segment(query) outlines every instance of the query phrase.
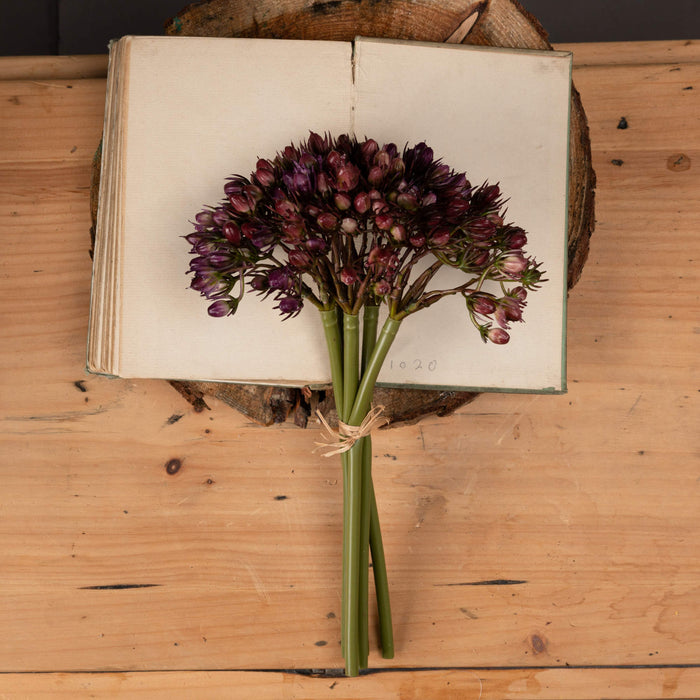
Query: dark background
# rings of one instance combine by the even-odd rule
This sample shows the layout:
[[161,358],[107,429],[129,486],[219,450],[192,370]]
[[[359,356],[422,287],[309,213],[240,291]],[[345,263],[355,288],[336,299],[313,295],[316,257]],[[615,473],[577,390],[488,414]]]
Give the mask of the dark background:
[[[188,5],[187,0],[0,0],[0,55],[92,54],[106,52],[109,39],[127,34],[163,34],[163,22]],[[660,2],[645,0],[520,0],[522,4],[541,21],[554,43],[691,39],[700,39],[700,0],[667,0]]]

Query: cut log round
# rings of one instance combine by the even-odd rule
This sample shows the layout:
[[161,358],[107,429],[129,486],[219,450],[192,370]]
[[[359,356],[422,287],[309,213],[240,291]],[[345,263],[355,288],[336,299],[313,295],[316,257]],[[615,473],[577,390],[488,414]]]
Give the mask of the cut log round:
[[[165,23],[165,34],[183,36],[246,37],[348,41],[360,36],[548,50],[552,48],[542,25],[515,0],[484,0],[478,3],[459,0],[251,0],[206,0],[189,6]],[[171,382],[196,409],[206,408],[206,396],[216,397],[263,425],[290,420],[304,427],[310,415],[318,408],[333,421],[334,415],[331,390],[315,391],[263,386],[196,382]],[[579,279],[588,254],[589,240],[594,228],[594,199],[595,175],[592,166],[587,121],[578,92],[572,88],[569,178],[568,287],[572,288]],[[445,415],[474,400],[478,393],[403,389],[376,389],[375,403],[385,404],[389,425],[406,424],[429,414]],[[98,167],[93,178],[99,178]]]

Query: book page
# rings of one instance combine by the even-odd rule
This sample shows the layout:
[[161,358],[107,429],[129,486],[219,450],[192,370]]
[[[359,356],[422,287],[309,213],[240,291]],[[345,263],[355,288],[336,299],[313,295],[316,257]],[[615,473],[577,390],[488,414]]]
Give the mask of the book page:
[[[515,223],[529,232],[526,252],[542,262],[547,280],[539,291],[529,293],[523,323],[513,323],[508,345],[484,344],[468,316],[464,300],[460,295],[445,298],[405,320],[379,378],[380,382],[399,385],[419,382],[433,385],[516,390],[562,390],[565,386],[565,330],[568,146],[571,55],[567,53],[495,49],[462,45],[421,44],[360,38],[355,41],[355,131],[358,138],[371,137],[381,143],[392,140],[400,149],[424,140],[444,162],[459,172],[465,172],[472,185],[499,183],[508,200],[506,221]],[[442,270],[432,284],[434,289],[448,289],[466,281],[461,271]]]
[[249,175],[259,157],[270,158],[290,143],[306,139],[310,130],[340,134],[351,128],[351,43],[337,42],[171,37],[132,37],[125,126],[124,187],[120,361],[117,371],[120,376],[209,379],[266,379],[274,383],[302,374],[305,381],[327,381],[330,372],[318,313],[311,307],[295,319],[283,322],[273,302],[248,293],[234,318],[210,318],[206,310],[209,302],[189,287],[189,244],[181,237],[193,231],[190,221],[207,205],[216,205],[223,199],[225,179],[232,174]]

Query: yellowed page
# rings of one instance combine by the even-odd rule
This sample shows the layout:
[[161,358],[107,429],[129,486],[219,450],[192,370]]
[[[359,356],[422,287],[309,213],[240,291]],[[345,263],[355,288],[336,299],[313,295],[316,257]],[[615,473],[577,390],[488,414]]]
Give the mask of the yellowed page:
[[225,178],[233,174],[249,175],[259,157],[270,157],[287,144],[307,138],[310,130],[337,134],[350,131],[351,89],[351,43],[277,40],[151,37],[132,40],[126,126],[128,136],[125,155],[124,230],[119,375],[126,376],[214,379],[289,379],[301,373],[307,381],[324,381],[329,375],[322,331],[316,310],[312,306],[294,319],[283,323],[271,300],[262,301],[252,293],[247,295],[234,318],[216,319],[207,316],[207,301],[188,288],[189,245],[182,237],[193,230],[189,223],[205,204],[216,205],[223,197]]
[[[508,218],[529,232],[528,252],[543,263],[548,281],[538,292],[529,295],[523,323],[513,323],[510,342],[502,347],[483,343],[469,319],[462,296],[449,297],[406,319],[380,375],[380,382],[403,384],[424,383],[439,386],[459,385],[522,390],[561,389],[565,386],[564,358],[568,133],[571,55],[563,52],[542,52],[359,39],[355,43],[355,130],[359,138],[368,135],[380,142],[393,141],[400,147],[424,141],[434,149],[435,155],[458,171],[465,171],[472,184],[499,183],[508,200]],[[445,269],[432,284],[434,289],[448,289],[466,280],[461,272]]]

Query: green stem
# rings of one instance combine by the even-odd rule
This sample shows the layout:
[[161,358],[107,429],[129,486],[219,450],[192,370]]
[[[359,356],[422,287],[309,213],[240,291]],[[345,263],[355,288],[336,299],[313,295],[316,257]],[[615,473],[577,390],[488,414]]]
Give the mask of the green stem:
[[[326,310],[321,310],[321,314],[330,362],[334,399],[339,420],[343,419],[343,367],[342,334],[339,319],[339,313],[337,307]],[[347,492],[347,453],[343,453],[341,457],[343,480],[343,522],[345,523],[348,511]],[[345,568],[348,539],[345,527],[343,527],[342,553],[342,563]],[[345,643],[345,617],[341,614],[341,647],[344,655]],[[342,601],[347,598],[345,574],[343,572],[342,581]]]
[[374,387],[383,363],[400,327],[402,320],[389,317],[385,322],[362,377],[360,384],[357,390],[351,412],[345,422],[350,425],[359,425],[366,415],[370,408]]
[[334,307],[328,310],[320,310],[329,356],[334,397],[337,412],[340,418],[343,402],[343,368],[341,336],[338,321],[337,309]]
[[343,574],[344,574],[346,595],[343,601],[343,615],[345,622],[343,633],[346,676],[358,676],[360,667],[359,606],[359,586],[361,570],[360,563],[362,475],[362,466],[363,442],[358,440],[347,453],[347,495],[348,505],[344,525],[344,531],[347,535],[346,559]]
[[371,499],[370,508],[370,544],[373,566],[373,571],[379,616],[380,638],[383,659],[394,659],[394,645],[391,610],[387,571],[378,511],[374,489],[372,487],[370,495]]
[[[360,662],[361,668],[366,668],[368,664],[369,648],[369,573],[371,506],[374,491],[371,477],[372,454],[371,436],[367,436],[361,440],[362,460],[362,470],[360,554],[360,568],[358,614],[358,629]],[[363,318],[361,373],[364,373],[376,343],[379,310],[377,306],[365,306]]]
[[[394,644],[387,570],[375,493],[373,483],[370,476],[369,485],[369,507],[370,519],[369,534],[380,629],[380,640],[383,658],[389,659],[394,657]],[[363,392],[363,402],[367,400],[364,392],[368,391],[371,383],[370,399],[377,377],[387,353],[402,322],[389,318],[383,327],[379,345],[372,343],[370,348],[363,346],[363,381],[358,393]],[[367,438],[368,443],[366,457],[370,470],[371,468],[371,438]],[[376,325],[374,333],[376,337]]]
[[[344,593],[342,614],[344,622],[342,633],[343,645],[346,667],[346,675],[355,676],[359,674],[360,664],[359,619],[359,593],[361,573],[360,543],[361,537],[362,465],[362,443],[358,442],[344,454],[344,470],[345,500],[346,506],[344,510],[344,565],[343,569]],[[359,316],[343,313],[343,405],[342,418],[346,423],[354,402],[359,380]]]
[[361,364],[361,372],[364,373],[368,364],[375,346],[377,333],[379,312],[379,307],[374,305],[368,305],[364,306],[363,323],[362,353]]
[[343,313],[343,386],[342,419],[346,422],[352,408],[359,381],[359,316]]
[[[342,454],[344,493],[343,543],[343,606],[341,620],[342,647],[348,677],[358,675],[360,667],[366,665],[368,656],[367,605],[364,601],[369,596],[362,592],[368,569],[368,555],[361,551],[361,543],[370,542],[380,620],[381,645],[384,658],[393,658],[393,638],[385,562],[375,496],[371,476],[371,440],[366,438],[353,445],[352,449]],[[383,362],[402,320],[389,318],[385,323],[376,346],[373,342],[376,336],[376,307],[369,306],[369,317],[363,326],[362,377],[358,387],[359,324],[356,316],[344,313],[342,342],[337,310],[321,311],[330,359],[334,391],[339,419],[357,426],[369,411],[374,387]]]

